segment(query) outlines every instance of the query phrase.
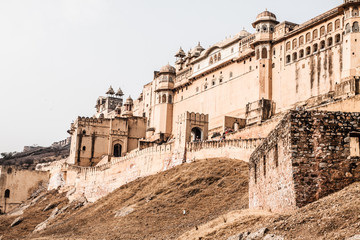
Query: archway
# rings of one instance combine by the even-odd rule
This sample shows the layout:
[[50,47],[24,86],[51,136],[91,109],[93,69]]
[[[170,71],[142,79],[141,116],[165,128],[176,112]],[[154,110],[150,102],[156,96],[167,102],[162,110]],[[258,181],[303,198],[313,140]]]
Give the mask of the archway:
[[201,141],[203,140],[202,133],[201,129],[197,127],[194,127],[191,131],[191,141],[195,142],[196,141]]
[[10,198],[10,191],[11,190],[7,189],[5,191],[4,197],[6,198]]
[[116,144],[114,145],[114,149],[113,153],[114,157],[121,157],[122,149],[122,148],[121,144]]

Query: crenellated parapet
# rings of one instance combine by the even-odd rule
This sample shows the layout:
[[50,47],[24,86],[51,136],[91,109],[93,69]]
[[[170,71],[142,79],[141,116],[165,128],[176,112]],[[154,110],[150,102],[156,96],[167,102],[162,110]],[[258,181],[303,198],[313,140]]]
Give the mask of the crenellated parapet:
[[243,139],[245,140],[240,139],[224,140],[217,141],[213,141],[193,142],[187,143],[187,151],[194,152],[194,151],[198,151],[204,149],[214,149],[219,148],[230,147],[242,149],[254,149],[258,146],[259,146],[261,142],[263,139],[259,138],[257,139]]

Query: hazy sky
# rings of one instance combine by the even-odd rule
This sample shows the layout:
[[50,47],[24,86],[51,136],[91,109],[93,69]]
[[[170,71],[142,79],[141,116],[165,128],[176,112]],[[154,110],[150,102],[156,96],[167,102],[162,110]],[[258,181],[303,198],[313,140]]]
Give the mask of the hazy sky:
[[285,20],[297,23],[301,23],[341,4],[343,0],[304,0],[300,1],[278,0],[254,0],[250,1],[236,0],[183,0],[179,1],[161,0],[0,0],[0,152],[22,150],[22,146],[35,144],[47,146],[56,141],[65,139],[71,122],[78,116],[92,116],[97,97],[104,94],[110,85],[117,89],[120,85],[125,94],[137,98],[141,91],[143,85],[151,81],[153,76],[153,71],[168,63],[173,65],[175,53],[181,45],[186,52],[200,41],[205,48],[245,29],[253,33],[251,24],[255,19],[256,15],[266,9],[275,13],[280,22]]

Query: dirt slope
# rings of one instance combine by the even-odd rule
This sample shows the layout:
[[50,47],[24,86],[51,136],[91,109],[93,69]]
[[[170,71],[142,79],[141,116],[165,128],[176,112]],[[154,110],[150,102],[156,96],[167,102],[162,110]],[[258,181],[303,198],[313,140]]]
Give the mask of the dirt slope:
[[[57,217],[50,227],[39,235],[32,234],[26,238],[42,237],[46,239],[55,237],[79,239],[174,239],[183,233],[233,210],[244,209],[248,207],[248,165],[242,161],[212,159],[200,161],[190,164],[185,164],[174,168],[166,172],[140,179],[126,185],[93,204],[89,204],[73,212],[67,212]],[[115,218],[115,213],[121,209],[124,216]],[[20,228],[25,222],[13,228]],[[23,232],[23,236],[30,233]]]
[[[97,202],[80,207],[78,203],[69,204],[64,193],[49,192],[40,197],[36,203],[25,210],[23,215],[24,221],[17,226],[10,228],[10,223],[16,218],[9,216],[0,216],[0,238],[7,239],[134,239],[158,239],[203,240],[207,239],[226,240],[229,236],[246,231],[255,231],[262,227],[267,227],[270,233],[281,235],[288,239],[344,239],[360,233],[360,183],[356,183],[339,192],[318,201],[287,215],[281,215],[260,211],[251,211],[247,209],[248,205],[248,167],[246,163],[240,161],[211,159],[182,165],[163,173],[137,180],[122,187]],[[59,209],[65,209],[50,221],[46,230],[35,234],[31,233],[35,227],[50,216],[53,210],[42,211],[49,203],[55,203]]]
[[[286,215],[279,215],[258,211],[243,210],[231,212],[200,227],[196,230],[192,230],[180,236],[180,240],[217,239],[226,239],[230,236],[247,231],[253,232],[263,227],[267,227],[270,233],[283,236],[287,239],[295,240],[298,239],[306,240],[310,239],[335,240],[343,240],[360,233],[360,183],[355,183],[341,191],[328,196],[316,202],[312,203],[297,211]],[[222,219],[227,219],[226,224]]]

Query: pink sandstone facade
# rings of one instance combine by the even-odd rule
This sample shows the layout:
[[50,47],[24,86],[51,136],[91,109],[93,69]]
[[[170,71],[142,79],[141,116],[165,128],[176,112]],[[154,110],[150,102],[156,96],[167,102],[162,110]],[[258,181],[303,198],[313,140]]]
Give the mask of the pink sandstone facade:
[[[253,34],[243,30],[234,36],[205,49],[199,44],[185,53],[181,47],[175,55],[176,59],[174,67],[169,64],[154,72],[154,79],[144,86],[140,95],[135,101],[129,97],[123,104],[123,93],[120,88],[116,93],[111,86],[106,95],[97,99],[95,116],[89,118],[78,118],[71,126],[71,148],[70,157],[62,168],[61,173],[67,187],[75,187],[74,196],[83,195],[93,201],[134,179],[156,173],[186,162],[215,157],[225,157],[254,162],[258,161],[254,154],[290,109],[296,109],[359,112],[360,46],[359,11],[360,1],[349,1],[345,0],[342,4],[302,24],[297,24],[285,21],[279,22],[274,13],[266,11],[259,14],[253,23],[254,30]],[[283,166],[285,184],[294,184],[290,161],[285,153],[279,152],[278,159],[283,158],[290,165]],[[297,202],[296,188],[289,186],[285,192],[289,208],[295,208],[300,206]],[[250,206],[257,208],[268,208],[268,202],[254,195]],[[258,194],[268,194],[259,189],[255,191],[255,185],[250,185],[250,189]],[[270,206],[271,210],[281,210],[281,203],[276,201],[277,206]],[[268,174],[277,175],[276,170]]]

